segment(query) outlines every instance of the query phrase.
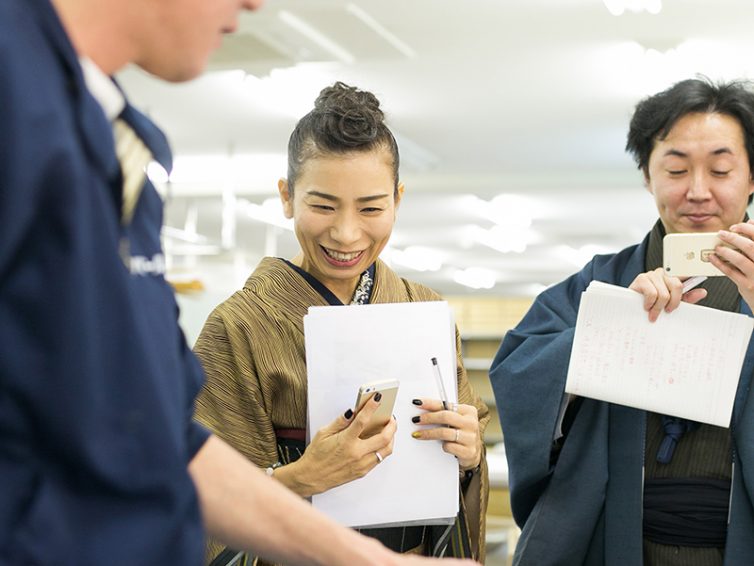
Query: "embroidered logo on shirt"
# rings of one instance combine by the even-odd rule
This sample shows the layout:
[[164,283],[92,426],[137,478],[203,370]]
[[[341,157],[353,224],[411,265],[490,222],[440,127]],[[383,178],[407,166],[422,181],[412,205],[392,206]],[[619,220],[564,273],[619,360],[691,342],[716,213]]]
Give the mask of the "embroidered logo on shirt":
[[149,275],[164,275],[166,271],[166,265],[164,255],[160,253],[156,253],[151,259],[145,256],[132,256],[127,264],[132,275],[144,276]]

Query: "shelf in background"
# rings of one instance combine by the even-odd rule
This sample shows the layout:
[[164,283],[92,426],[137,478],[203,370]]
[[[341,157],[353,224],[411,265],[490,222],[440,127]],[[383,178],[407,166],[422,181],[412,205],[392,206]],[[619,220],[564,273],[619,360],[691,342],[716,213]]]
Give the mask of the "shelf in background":
[[465,367],[467,371],[481,371],[488,372],[493,360],[493,358],[464,357],[463,362]]

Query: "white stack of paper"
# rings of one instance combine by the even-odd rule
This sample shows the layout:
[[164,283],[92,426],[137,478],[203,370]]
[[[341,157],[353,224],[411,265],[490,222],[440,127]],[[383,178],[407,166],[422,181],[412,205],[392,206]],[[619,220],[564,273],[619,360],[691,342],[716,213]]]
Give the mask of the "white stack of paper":
[[369,526],[420,523],[448,523],[456,516],[458,509],[458,464],[456,458],[444,452],[440,441],[420,441],[410,436],[417,427],[410,419],[422,411],[411,402],[415,398],[440,398],[431,358],[437,358],[450,402],[457,402],[455,333],[451,310],[446,302],[412,303],[325,307],[311,307],[304,321],[308,379],[308,432],[310,436],[354,405],[359,387],[368,382],[390,379],[399,379],[400,385],[394,412],[398,424],[393,453],[364,477],[312,497],[312,505],[347,526]]
[[744,315],[683,303],[672,313],[662,313],[654,323],[649,322],[642,295],[631,290],[599,282],[592,282],[582,296],[578,314],[565,391],[569,393],[724,427],[729,426],[735,394],[746,350],[754,325],[754,320]]

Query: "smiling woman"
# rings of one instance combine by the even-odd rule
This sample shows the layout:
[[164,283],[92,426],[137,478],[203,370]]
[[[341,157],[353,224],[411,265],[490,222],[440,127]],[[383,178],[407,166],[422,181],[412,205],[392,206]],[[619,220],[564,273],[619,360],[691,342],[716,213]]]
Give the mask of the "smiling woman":
[[[355,415],[349,406],[333,423],[313,433],[310,444],[305,446],[307,381],[303,320],[310,306],[424,301],[439,300],[439,295],[425,286],[400,278],[377,257],[389,240],[404,189],[398,178],[399,150],[373,94],[339,83],[322,90],[313,110],[301,119],[291,135],[288,148],[288,177],[278,183],[285,216],[292,219],[301,250],[292,260],[264,258],[241,290],[214,310],[197,340],[195,350],[206,371],[207,382],[197,401],[198,418],[270,475],[304,498],[362,477],[391,456],[397,424],[393,418],[375,435],[361,439],[361,432],[380,402],[376,395]],[[484,520],[487,503],[487,473],[481,436],[489,419],[487,407],[471,389],[460,356],[457,361],[458,410],[444,410],[435,399],[415,399],[416,417],[402,425],[418,442],[441,441],[444,450],[458,457],[462,510],[453,529],[428,525],[363,530],[396,551],[484,559]],[[369,341],[369,329],[364,329],[364,340]],[[446,425],[430,429],[427,424]]]
[[289,262],[320,283],[342,303],[350,303],[362,296],[354,293],[364,277],[373,277],[374,264],[390,238],[404,188],[398,177],[399,155],[395,139],[385,124],[379,101],[371,94],[338,82],[322,91],[315,104],[315,108],[300,120],[290,138],[288,149],[288,178],[279,180],[278,186],[285,216],[294,220],[294,229],[302,251]]
[[399,185],[396,197],[393,193],[389,157],[384,150],[315,158],[310,160],[298,180],[296,192],[286,180],[280,180],[280,193],[286,216],[294,219],[295,233],[303,251],[291,261],[319,280],[344,303],[350,302],[360,277],[375,261],[388,241],[391,234],[403,186]]

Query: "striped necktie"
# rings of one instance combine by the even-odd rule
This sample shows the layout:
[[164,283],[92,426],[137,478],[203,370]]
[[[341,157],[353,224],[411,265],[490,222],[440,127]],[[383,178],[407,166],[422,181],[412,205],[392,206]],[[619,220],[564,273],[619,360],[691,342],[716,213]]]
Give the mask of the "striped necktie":
[[117,118],[113,123],[116,155],[120,163],[123,178],[121,216],[121,223],[125,226],[130,224],[137,203],[146,179],[146,167],[153,158],[151,152],[131,127],[122,118]]

